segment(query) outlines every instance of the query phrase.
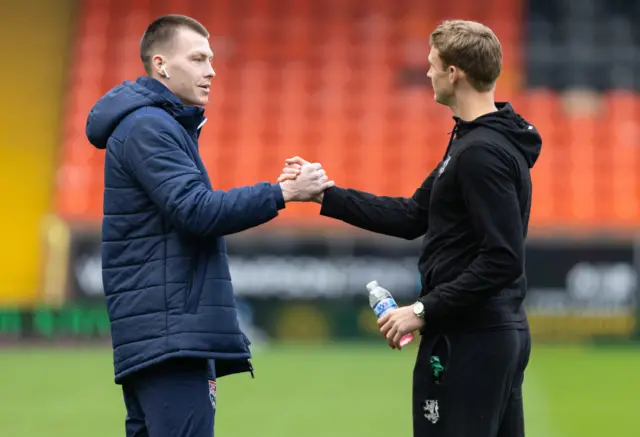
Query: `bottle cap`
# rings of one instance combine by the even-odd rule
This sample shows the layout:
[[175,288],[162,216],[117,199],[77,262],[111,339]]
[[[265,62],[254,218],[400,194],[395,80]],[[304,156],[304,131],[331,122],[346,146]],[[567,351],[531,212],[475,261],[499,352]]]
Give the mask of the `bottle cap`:
[[378,282],[374,280],[374,281],[369,282],[366,286],[367,290],[370,292],[372,291],[379,286]]

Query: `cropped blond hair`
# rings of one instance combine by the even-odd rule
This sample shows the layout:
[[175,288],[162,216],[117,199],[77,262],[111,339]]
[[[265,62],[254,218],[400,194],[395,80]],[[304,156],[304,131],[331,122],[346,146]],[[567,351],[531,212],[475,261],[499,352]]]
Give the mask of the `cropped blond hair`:
[[440,24],[432,33],[430,37],[430,44],[433,48],[437,49],[445,67],[455,66],[463,70],[469,82],[477,91],[484,92],[492,89],[501,72],[502,66],[502,47],[497,37],[490,28],[478,22],[459,20],[448,20]]

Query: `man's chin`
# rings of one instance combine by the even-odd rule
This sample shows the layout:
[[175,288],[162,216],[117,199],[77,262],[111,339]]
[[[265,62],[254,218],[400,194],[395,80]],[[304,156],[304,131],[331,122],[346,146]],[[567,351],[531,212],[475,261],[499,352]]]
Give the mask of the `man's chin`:
[[201,98],[194,102],[193,105],[194,106],[202,107],[206,106],[209,102],[209,98],[208,97],[206,98]]

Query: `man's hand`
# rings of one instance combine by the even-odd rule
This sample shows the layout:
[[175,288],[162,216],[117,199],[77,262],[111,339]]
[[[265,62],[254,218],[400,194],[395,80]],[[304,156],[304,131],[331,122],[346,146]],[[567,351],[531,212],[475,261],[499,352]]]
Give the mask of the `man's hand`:
[[282,175],[278,180],[281,186],[285,202],[298,201],[304,202],[311,201],[315,201],[323,191],[335,185],[334,181],[329,181],[325,171],[322,168],[321,164],[317,163],[312,164],[305,161],[305,164],[300,165],[299,172],[297,175],[290,174],[283,180]]
[[300,173],[301,169],[303,165],[310,164],[310,162],[303,159],[303,158],[296,156],[296,157],[285,159],[285,166],[283,169],[282,173],[279,177],[277,182],[282,182],[286,180],[295,180]]
[[382,334],[387,340],[391,349],[400,349],[400,339],[407,334],[416,331],[424,326],[425,321],[414,314],[412,306],[404,306],[390,311],[382,317],[378,319],[378,325]]
[[[307,161],[301,158],[296,156],[297,157],[286,159],[285,162],[285,166],[282,173],[278,178],[277,182],[282,183],[286,181],[292,181],[296,180],[301,173],[304,166],[312,164]],[[312,201],[321,204],[323,199],[324,189],[314,196],[306,201]],[[331,180],[331,184],[325,188],[335,185]]]

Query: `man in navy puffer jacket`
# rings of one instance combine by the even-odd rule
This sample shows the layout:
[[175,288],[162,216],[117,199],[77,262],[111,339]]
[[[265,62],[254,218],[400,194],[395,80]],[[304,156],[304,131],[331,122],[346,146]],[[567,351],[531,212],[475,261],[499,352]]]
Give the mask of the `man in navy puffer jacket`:
[[104,207],[102,238],[103,279],[114,350],[115,382],[122,385],[127,412],[126,427],[128,437],[153,436],[191,437],[212,436],[215,411],[216,378],[227,374],[251,371],[249,342],[239,326],[223,236],[263,224],[276,217],[287,201],[308,201],[331,185],[319,164],[308,165],[297,179],[275,184],[265,182],[224,192],[214,190],[198,152],[198,138],[205,119],[202,107],[207,103],[213,72],[207,30],[190,17],[170,15],[159,18],[149,26],[141,42],[141,57],[148,75],[115,87],[98,101],[87,118],[87,137],[96,148],[106,149]]

